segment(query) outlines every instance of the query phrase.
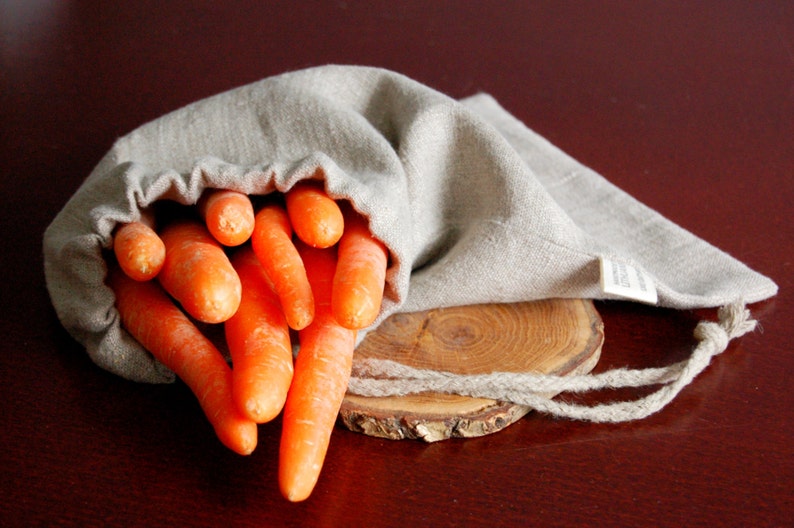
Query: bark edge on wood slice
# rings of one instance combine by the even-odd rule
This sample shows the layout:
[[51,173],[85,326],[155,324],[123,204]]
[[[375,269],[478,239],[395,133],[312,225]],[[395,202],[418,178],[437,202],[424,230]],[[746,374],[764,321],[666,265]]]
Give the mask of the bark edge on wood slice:
[[[476,305],[436,309],[420,312],[394,314],[366,336],[356,349],[356,357],[388,359],[414,367],[465,374],[482,374],[494,372],[530,372],[561,375],[588,374],[598,362],[604,338],[603,322],[591,301],[582,299],[549,299],[522,303]],[[437,393],[431,393],[394,397],[364,397],[347,393],[340,410],[340,420],[348,429],[375,437],[391,439],[416,439],[433,442],[454,437],[477,437],[499,431],[525,416],[531,409],[522,405],[487,399]]]

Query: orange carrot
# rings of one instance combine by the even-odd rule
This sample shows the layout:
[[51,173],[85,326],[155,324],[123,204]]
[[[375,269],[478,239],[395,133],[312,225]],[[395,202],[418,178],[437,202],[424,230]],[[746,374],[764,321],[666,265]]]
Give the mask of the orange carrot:
[[286,206],[289,217],[296,234],[300,240],[313,247],[323,248],[334,246],[342,235],[344,228],[344,221],[342,213],[337,203],[327,195],[318,182],[308,180],[297,183],[285,194]]
[[239,278],[222,248],[201,223],[194,221],[182,220],[168,226],[160,233],[166,248],[166,259],[158,278],[165,290],[175,298],[190,315],[201,321],[209,323],[217,323],[225,321],[235,313],[239,305],[241,297],[241,286]]
[[153,229],[153,218],[144,213],[140,220],[120,225],[114,234],[113,249],[121,269],[131,278],[138,281],[152,280],[160,271],[165,259],[165,246],[157,233]]
[[196,396],[205,414],[213,426],[220,441],[227,447],[240,454],[251,454],[257,442],[257,427],[255,422],[243,416],[234,404],[232,398],[232,372],[219,351],[172,301],[155,281],[136,282],[115,268],[110,275],[109,283],[116,296],[116,305],[124,328],[144,347],[185,382]]
[[268,280],[257,258],[249,246],[245,246],[232,257],[232,262],[240,278],[243,287],[241,304],[234,316],[225,322],[225,334],[233,365],[233,398],[239,409],[252,420],[262,423],[272,420],[283,408],[293,373],[293,359],[289,329],[278,298]]
[[330,308],[330,296],[336,262],[336,248],[316,249],[299,244],[300,249],[316,299],[316,316],[311,325],[299,332],[300,349],[296,362],[293,380],[284,410],[279,460],[279,483],[282,494],[291,501],[302,501],[310,495],[318,479],[341,404],[345,394],[351,370],[356,331],[343,328],[335,321]]
[[304,329],[314,318],[314,301],[312,292],[303,263],[292,240],[292,229],[286,211],[280,205],[270,204],[257,211],[254,232],[251,240],[253,249],[271,282],[279,298],[289,326],[296,330]]
[[198,204],[198,212],[204,220],[209,231],[217,241],[226,246],[239,246],[248,240],[253,232],[254,224],[254,209],[249,196],[243,193],[231,190],[213,189],[204,192]]
[[347,328],[362,329],[372,324],[379,314],[383,297],[388,257],[388,252],[384,244],[372,236],[365,218],[351,210],[345,217],[345,231],[339,243],[338,252],[338,264],[334,280],[332,299],[332,310],[339,324]]

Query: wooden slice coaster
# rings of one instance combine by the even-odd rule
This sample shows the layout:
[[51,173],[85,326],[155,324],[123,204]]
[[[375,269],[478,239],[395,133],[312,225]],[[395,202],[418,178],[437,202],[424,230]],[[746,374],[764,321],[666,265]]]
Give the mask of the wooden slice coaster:
[[[453,307],[406,314],[395,314],[383,322],[377,330],[368,334],[356,350],[356,358],[390,359],[412,367],[464,374],[482,374],[494,372],[529,372],[562,375],[589,373],[597,363],[604,338],[603,323],[591,300],[553,299],[533,302]],[[393,439],[420,439],[430,442],[456,437],[475,437],[496,432],[513,423],[531,410],[526,406],[486,399],[436,393],[394,397],[365,397],[347,394],[340,410],[341,420],[350,430],[377,437]]]

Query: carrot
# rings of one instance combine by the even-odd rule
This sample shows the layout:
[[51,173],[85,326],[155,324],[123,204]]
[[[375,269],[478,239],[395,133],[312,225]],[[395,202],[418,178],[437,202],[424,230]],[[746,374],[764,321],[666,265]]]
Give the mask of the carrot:
[[384,244],[372,236],[365,218],[353,211],[348,211],[345,217],[345,231],[339,243],[338,252],[338,264],[334,279],[332,299],[332,310],[339,324],[347,328],[362,329],[372,324],[379,314],[383,297],[388,257],[388,252]]
[[182,220],[169,225],[160,234],[166,248],[166,259],[158,278],[165,290],[174,297],[191,316],[205,323],[217,323],[225,321],[235,313],[239,305],[241,297],[241,286],[239,278],[222,248],[202,224],[196,221]]
[[337,203],[325,193],[319,183],[307,180],[295,184],[285,195],[287,211],[294,230],[299,239],[311,246],[321,248],[330,247],[337,243],[344,230],[344,221],[342,213]]
[[215,239],[225,246],[238,246],[246,242],[251,236],[254,226],[254,209],[250,197],[243,193],[231,190],[214,189],[205,192],[198,203],[198,212],[204,220],[208,229]]
[[165,247],[159,235],[155,232],[153,218],[147,213],[143,213],[140,220],[120,225],[114,234],[113,249],[121,269],[131,278],[138,281],[152,280],[160,271],[165,259]]
[[351,369],[356,332],[342,327],[335,321],[330,309],[330,296],[336,262],[336,248],[316,249],[299,244],[316,300],[316,316],[312,323],[299,333],[300,348],[295,367],[295,372],[284,410],[279,460],[279,483],[282,494],[290,501],[301,501],[309,496],[318,479],[339,410],[346,391]]
[[251,454],[257,442],[257,427],[255,422],[243,416],[232,401],[232,372],[219,351],[199,330],[154,281],[140,282],[134,281],[117,269],[112,269],[109,279],[109,284],[116,294],[116,305],[123,327],[144,347],[185,382],[195,395],[221,442],[227,447],[240,454]]
[[287,321],[290,327],[296,330],[304,329],[314,318],[314,301],[312,292],[303,263],[292,240],[292,229],[286,212],[283,207],[277,204],[268,204],[257,212],[254,232],[251,239],[253,249],[271,282],[280,300]]
[[272,420],[283,408],[293,373],[293,359],[289,329],[277,296],[270,285],[258,260],[250,247],[246,246],[238,251],[232,258],[232,262],[241,280],[243,289],[241,303],[235,315],[225,322],[225,334],[233,365],[233,398],[239,409],[252,420],[262,423]]

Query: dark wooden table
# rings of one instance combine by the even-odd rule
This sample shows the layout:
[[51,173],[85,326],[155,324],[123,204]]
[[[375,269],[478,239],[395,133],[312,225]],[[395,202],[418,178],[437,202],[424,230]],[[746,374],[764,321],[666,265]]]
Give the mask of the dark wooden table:
[[[794,462],[791,383],[794,306],[791,300],[794,242],[790,205],[794,199],[794,4],[787,1],[662,3],[454,2],[34,2],[6,0],[0,3],[0,164],[2,192],[2,314],[0,318],[0,526],[45,526],[785,526],[794,522]],[[485,90],[526,124],[651,207],[778,282],[781,294],[752,308],[764,329],[738,339],[663,412],[629,425],[595,425],[531,415],[495,436],[430,444],[378,440],[338,428],[318,487],[308,501],[293,506],[282,499],[275,484],[279,422],[260,427],[260,446],[250,458],[233,455],[220,445],[184,385],[151,386],[124,381],[96,367],[58,324],[43,282],[41,237],[46,226],[116,138],[143,123],[200,98],[274,74],[325,63],[371,64],[396,70],[457,98]],[[600,367],[664,365],[685,357],[693,345],[692,331],[699,317],[714,317],[712,312],[679,312],[625,303],[597,303],[606,324],[607,339]]]

